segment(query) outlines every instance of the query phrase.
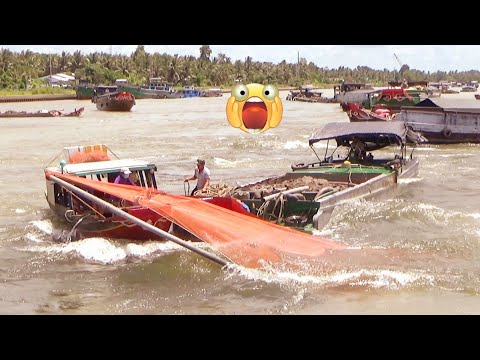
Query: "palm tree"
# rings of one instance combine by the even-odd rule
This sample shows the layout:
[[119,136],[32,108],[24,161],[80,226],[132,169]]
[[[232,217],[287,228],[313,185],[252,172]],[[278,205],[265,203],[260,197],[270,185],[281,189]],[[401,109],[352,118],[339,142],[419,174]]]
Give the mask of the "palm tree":
[[200,60],[203,61],[210,61],[210,56],[212,52],[209,45],[202,45],[199,50],[200,50]]

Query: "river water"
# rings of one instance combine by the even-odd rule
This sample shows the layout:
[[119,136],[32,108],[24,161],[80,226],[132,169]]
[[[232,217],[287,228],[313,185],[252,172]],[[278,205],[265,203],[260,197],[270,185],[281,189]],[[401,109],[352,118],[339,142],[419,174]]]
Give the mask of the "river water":
[[[307,144],[308,136],[322,123],[349,120],[338,104],[322,104],[284,101],[288,92],[281,92],[285,112],[280,125],[259,135],[248,134],[230,126],[226,118],[225,109],[229,94],[219,98],[199,98],[156,100],[138,100],[130,113],[99,112],[91,102],[73,100],[0,104],[0,111],[19,110],[63,109],[67,112],[84,105],[85,110],[80,118],[46,118],[0,119],[0,148],[2,200],[0,204],[0,314],[480,314],[480,182],[477,177],[480,166],[480,144],[438,145],[420,145],[414,153],[420,158],[419,177],[404,182],[380,199],[354,202],[336,208],[328,225],[314,235],[349,244],[349,249],[301,267],[296,271],[285,269],[250,270],[237,266],[225,268],[172,242],[148,242],[139,244],[123,240],[91,238],[69,243],[57,243],[52,240],[52,232],[58,225],[45,200],[44,168],[66,146],[99,143],[107,144],[120,158],[132,157],[153,161],[158,165],[157,181],[161,190],[184,195],[183,176],[193,174],[196,157],[204,157],[211,171],[213,183],[242,184],[283,173],[295,162],[315,159]],[[444,96],[475,99],[471,92]],[[330,89],[324,95],[331,97]]]

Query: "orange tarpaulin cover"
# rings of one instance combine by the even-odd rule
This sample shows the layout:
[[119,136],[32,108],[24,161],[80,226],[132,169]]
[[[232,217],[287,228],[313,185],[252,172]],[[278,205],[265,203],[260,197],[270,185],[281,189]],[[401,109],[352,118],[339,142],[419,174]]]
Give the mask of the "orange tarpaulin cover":
[[316,257],[323,254],[327,250],[344,248],[346,245],[269,222],[258,217],[238,212],[209,203],[199,198],[169,194],[156,190],[148,192],[143,187],[107,183],[64,174],[52,174],[57,177],[68,182],[82,187],[107,193],[139,204],[155,211],[190,232],[197,237],[210,244],[233,262],[246,267],[255,268],[261,267],[263,261],[275,263],[281,262],[285,256],[310,257]]

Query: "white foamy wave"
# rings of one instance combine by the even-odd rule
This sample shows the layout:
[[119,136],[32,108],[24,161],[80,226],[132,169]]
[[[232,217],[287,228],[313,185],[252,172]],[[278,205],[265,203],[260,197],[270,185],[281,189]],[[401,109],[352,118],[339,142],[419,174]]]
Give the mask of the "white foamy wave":
[[417,206],[418,209],[427,210],[434,210],[442,213],[443,215],[444,211],[442,208],[435,206],[431,204],[422,203],[418,203]]
[[326,227],[321,230],[316,229],[312,229],[312,235],[322,237],[327,237],[332,236],[334,235],[334,231],[331,229]]
[[26,213],[26,210],[17,208],[16,210],[15,208],[15,213],[19,214],[23,214]]
[[[139,244],[131,243],[124,245],[115,244],[104,238],[89,238],[81,240],[75,241],[68,243],[55,243],[45,242],[41,245],[30,246],[19,250],[25,251],[49,253],[55,253],[64,254],[75,253],[86,259],[100,262],[106,264],[115,263],[124,260],[130,256],[141,258],[151,256],[152,254],[161,255],[167,254],[176,251],[186,250],[187,249],[173,242],[151,242]],[[43,242],[34,236],[36,234],[28,234],[27,237],[32,241]]]
[[166,253],[185,249],[185,248],[173,242],[167,241],[169,242],[153,242],[141,244],[137,244],[133,243],[126,245],[125,250],[126,254],[130,256],[144,257],[158,252]]
[[422,152],[420,151],[429,151],[427,152],[433,151],[436,149],[432,147],[422,146],[420,147],[416,147],[415,149],[416,153],[418,151]]
[[127,254],[125,250],[111,243],[107,240],[102,238],[91,238],[69,243],[62,248],[62,252],[68,253],[74,251],[78,253],[86,259],[98,261],[105,263],[112,263],[126,258]]
[[288,149],[303,148],[307,148],[308,144],[304,142],[298,141],[287,141],[283,146],[284,149]]
[[50,254],[61,253],[59,254],[77,253],[81,256],[86,259],[98,261],[104,263],[110,263],[124,259],[127,256],[125,251],[119,247],[109,242],[105,239],[99,238],[90,238],[68,243],[56,244],[45,243],[44,245],[36,246],[31,246],[23,249],[24,251],[41,252]]
[[480,213],[473,213],[465,215],[471,217],[475,219],[480,219]]
[[38,220],[34,221],[31,221],[30,224],[36,229],[47,235],[52,235],[53,231],[53,227],[51,221],[47,220]]
[[357,272],[339,274],[332,276],[331,280],[335,283],[346,284],[353,286],[368,286],[377,288],[384,287],[393,287],[395,288],[402,287],[421,281],[432,284],[434,279],[431,275],[408,273],[389,270],[361,270]]
[[420,282],[431,284],[435,281],[432,275],[410,273],[388,270],[362,270],[351,272],[338,272],[333,274],[321,275],[311,275],[286,272],[279,272],[266,265],[267,271],[252,269],[247,269],[243,267],[235,265],[228,265],[228,268],[234,271],[230,276],[232,276],[236,273],[249,279],[256,280],[260,280],[269,283],[275,283],[286,284],[290,283],[311,284],[330,286],[346,285],[353,286],[366,286],[378,288],[382,287],[395,288],[403,287]]
[[30,241],[40,243],[38,242],[43,242],[43,241],[39,235],[34,233],[28,233],[25,235],[25,239]]
[[240,163],[242,163],[250,161],[249,159],[242,159],[242,161],[232,161],[221,158],[214,157],[214,164],[219,167],[222,168],[234,168],[238,167]]
[[6,230],[6,228],[5,227],[1,227],[0,230],[0,232],[5,232]]
[[419,182],[423,181],[423,178],[407,178],[403,179],[398,179],[398,183],[401,184],[407,184]]

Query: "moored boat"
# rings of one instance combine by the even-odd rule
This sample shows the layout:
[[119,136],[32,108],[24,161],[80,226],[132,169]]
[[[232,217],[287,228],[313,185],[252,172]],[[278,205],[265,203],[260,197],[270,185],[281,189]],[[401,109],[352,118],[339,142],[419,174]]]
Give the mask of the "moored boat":
[[412,106],[427,98],[426,92],[417,90],[411,90],[400,88],[386,88],[368,94],[368,99],[360,104],[365,108],[374,111],[377,109],[388,109],[392,114],[401,112],[401,106]]
[[42,110],[35,112],[20,111],[16,111],[8,110],[4,112],[0,112],[0,118],[15,118],[38,117],[78,117],[84,112],[84,107],[79,108],[67,113],[62,110]]
[[378,108],[374,111],[369,110],[361,108],[359,104],[355,103],[346,103],[344,109],[351,122],[374,121],[386,121],[391,120],[397,115],[392,113],[389,109]]
[[183,88],[177,91],[183,98],[197,97],[201,96],[202,92],[202,91],[192,86],[184,86]]
[[401,113],[397,115],[396,119],[404,121],[410,127],[427,138],[429,143],[438,144],[475,143],[480,143],[480,107],[476,101],[467,99],[446,99],[427,99],[419,103],[415,106],[402,107]]
[[213,88],[209,89],[205,89],[201,91],[200,96],[203,97],[219,97],[223,96],[223,93],[221,89],[217,88]]
[[178,92],[173,89],[173,84],[169,83],[165,83],[161,78],[151,78],[149,84],[140,86],[134,85],[127,82],[120,82],[117,80],[116,84],[118,87],[118,91],[124,91],[130,93],[137,99],[172,99],[181,98],[184,96]]
[[78,100],[89,100],[93,97],[94,93],[95,85],[88,83],[82,82],[75,86],[75,88],[76,96]]

